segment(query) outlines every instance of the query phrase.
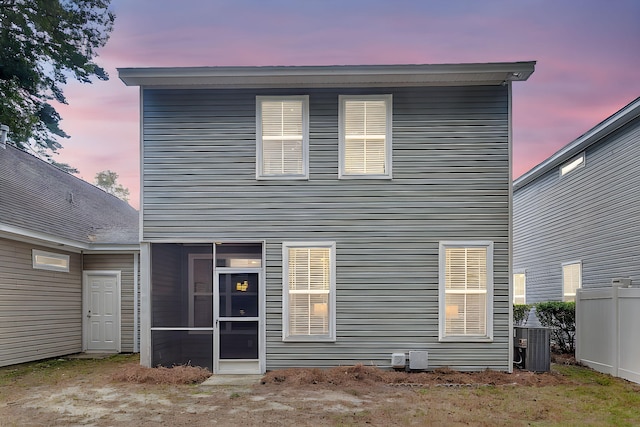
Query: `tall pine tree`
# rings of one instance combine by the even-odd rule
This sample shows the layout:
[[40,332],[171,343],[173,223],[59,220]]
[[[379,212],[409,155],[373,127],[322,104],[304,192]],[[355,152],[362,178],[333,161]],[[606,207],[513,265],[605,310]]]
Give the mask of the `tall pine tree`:
[[108,80],[107,72],[92,61],[97,55],[97,50],[105,45],[113,28],[115,16],[109,9],[110,0],[0,0],[0,123],[10,126],[9,143],[24,149],[28,148],[55,164],[50,156],[62,147],[58,139],[69,137],[59,126],[60,116],[49,101],[53,100],[67,104],[62,88],[70,76],[84,83],[91,83],[92,76],[102,80]]

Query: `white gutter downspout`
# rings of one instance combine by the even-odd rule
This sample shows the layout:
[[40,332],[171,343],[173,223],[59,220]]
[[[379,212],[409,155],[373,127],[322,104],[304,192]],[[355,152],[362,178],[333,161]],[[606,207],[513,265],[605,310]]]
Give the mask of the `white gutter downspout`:
[[0,148],[5,150],[6,146],[7,135],[9,131],[9,127],[7,125],[1,124],[0,125]]

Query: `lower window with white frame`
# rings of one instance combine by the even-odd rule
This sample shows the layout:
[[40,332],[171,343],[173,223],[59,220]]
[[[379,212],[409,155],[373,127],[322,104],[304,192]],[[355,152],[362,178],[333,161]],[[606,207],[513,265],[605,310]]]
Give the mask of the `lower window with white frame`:
[[493,337],[492,319],[493,315],[493,242],[483,241],[440,241],[439,254],[439,340],[444,341],[490,341]]
[[513,274],[513,304],[526,304],[526,276],[525,272],[519,272]]
[[283,341],[335,341],[335,242],[283,242]]
[[563,301],[569,302],[571,301],[575,301],[576,293],[577,289],[581,288],[581,261],[573,261],[575,262],[564,263],[562,264],[563,282]]

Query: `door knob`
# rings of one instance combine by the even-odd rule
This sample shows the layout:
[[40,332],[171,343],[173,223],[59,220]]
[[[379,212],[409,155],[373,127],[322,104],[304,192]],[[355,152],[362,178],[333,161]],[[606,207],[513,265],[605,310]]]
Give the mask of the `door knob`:
[[92,317],[91,316],[91,311],[89,311],[87,315],[88,318]]

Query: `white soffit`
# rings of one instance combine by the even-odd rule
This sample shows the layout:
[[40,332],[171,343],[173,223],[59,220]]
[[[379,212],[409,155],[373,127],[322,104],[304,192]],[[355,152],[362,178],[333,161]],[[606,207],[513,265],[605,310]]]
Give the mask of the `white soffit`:
[[440,86],[463,85],[497,85],[509,81],[526,81],[534,71],[535,61],[528,62],[449,64],[403,65],[316,66],[225,67],[118,68],[119,77],[127,86],[143,86],[172,87],[195,86],[217,88],[272,88],[295,87],[360,87],[391,86]]

